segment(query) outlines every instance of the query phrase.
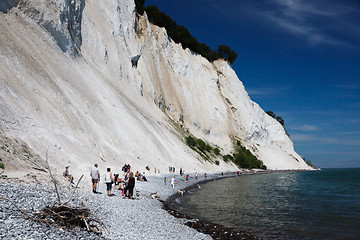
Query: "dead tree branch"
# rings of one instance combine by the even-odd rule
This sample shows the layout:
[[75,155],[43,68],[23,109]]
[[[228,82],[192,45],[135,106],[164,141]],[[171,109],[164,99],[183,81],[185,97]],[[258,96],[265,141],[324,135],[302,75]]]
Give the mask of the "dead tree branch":
[[61,205],[65,205],[70,202],[75,192],[78,187],[78,186],[84,175],[82,175],[79,179],[70,197],[66,202]]
[[4,200],[10,202],[19,211],[23,214],[23,216],[34,221],[39,222],[45,223],[51,227],[55,225],[63,228],[67,230],[71,230],[77,227],[77,228],[98,234],[102,236],[103,231],[109,232],[105,225],[100,221],[91,217],[89,209],[85,208],[70,206],[65,205],[70,202],[84,175],[80,177],[69,199],[65,202],[61,204],[61,199],[59,193],[56,181],[51,171],[48,158],[48,148],[46,154],[46,160],[47,166],[52,183],[53,182],[57,196],[58,201],[58,205],[44,207],[41,211],[33,213],[35,212],[32,209],[33,215],[32,216],[21,209],[11,200],[0,196],[0,200]]
[[61,200],[58,190],[57,186],[56,181],[51,171],[48,159],[48,150],[47,148],[46,155],[46,160],[47,166],[51,180],[53,183],[55,187],[56,192],[59,204],[60,206],[61,204]]
[[18,207],[14,202],[9,199],[5,198],[0,196],[0,199],[3,200],[10,202],[12,205],[26,217],[38,222],[42,222],[46,223],[50,226],[52,225],[47,221],[43,219],[36,218],[28,214],[23,210]]

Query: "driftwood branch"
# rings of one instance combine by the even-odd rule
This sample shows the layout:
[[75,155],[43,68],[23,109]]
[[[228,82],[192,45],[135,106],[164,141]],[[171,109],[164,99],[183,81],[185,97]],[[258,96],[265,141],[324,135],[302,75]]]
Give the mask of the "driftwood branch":
[[[106,230],[107,233],[110,234],[110,232],[103,223],[96,219],[91,218],[87,219],[90,221],[88,222],[94,222],[101,226],[104,230]],[[98,227],[100,226],[94,225],[90,225],[93,226],[97,226],[95,227],[101,231],[99,232],[102,233],[101,229]]]
[[93,209],[93,213],[95,213],[99,210],[100,206],[98,206],[94,211]]
[[90,228],[84,216],[81,217],[83,218],[81,218],[85,224],[86,227],[89,232],[90,230]]
[[46,223],[50,226],[52,225],[47,221],[43,219],[36,218],[28,214],[23,210],[18,207],[14,202],[9,199],[5,198],[0,196],[0,199],[3,200],[10,202],[12,205],[26,217],[38,222],[42,222]]
[[32,216],[21,209],[11,200],[0,196],[0,200],[4,200],[9,202],[19,211],[23,214],[24,218],[30,219],[37,222],[46,223],[49,227],[56,226],[69,230],[76,228],[85,230],[101,235],[102,238],[103,231],[110,233],[104,224],[100,221],[91,217],[90,214],[90,210],[86,208],[75,207],[65,205],[70,202],[84,175],[80,177],[70,197],[67,201],[62,204],[57,185],[57,183],[51,171],[48,159],[48,149],[46,152],[46,160],[47,166],[51,180],[54,185],[58,200],[58,205],[50,206],[52,207],[46,206],[40,212],[31,211],[33,212]]
[[57,186],[56,181],[51,171],[48,159],[48,150],[47,148],[46,155],[46,160],[47,166],[51,180],[53,183],[55,187],[56,192],[59,204],[60,206],[61,204],[61,200],[58,190]]
[[12,201],[9,199],[2,197],[0,197],[0,199],[10,202],[14,207],[15,205],[15,209],[16,207],[21,213],[30,218],[33,219],[31,216],[26,213],[21,209]]
[[36,167],[33,167],[33,169],[40,171],[47,172],[45,169]]
[[61,205],[65,205],[70,202],[75,192],[78,187],[78,186],[84,175],[82,175],[79,179],[70,197],[66,202]]

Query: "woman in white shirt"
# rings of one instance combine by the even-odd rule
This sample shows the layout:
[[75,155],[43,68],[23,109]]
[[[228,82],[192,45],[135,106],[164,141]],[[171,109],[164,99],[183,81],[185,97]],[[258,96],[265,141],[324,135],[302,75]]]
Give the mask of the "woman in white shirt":
[[110,168],[107,168],[107,173],[105,175],[105,182],[107,186],[107,195],[110,196],[111,196],[111,191],[112,187],[113,179],[112,175],[111,170]]

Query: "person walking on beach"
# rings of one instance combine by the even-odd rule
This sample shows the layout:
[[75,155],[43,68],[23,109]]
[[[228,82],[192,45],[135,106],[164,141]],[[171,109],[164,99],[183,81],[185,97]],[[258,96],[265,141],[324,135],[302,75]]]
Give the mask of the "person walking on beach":
[[198,173],[196,172],[195,172],[195,177],[196,181],[198,177]]
[[[124,190],[125,196],[126,196],[130,199],[132,198],[133,194],[133,190],[135,186],[135,180],[133,172],[130,172],[129,177],[127,181],[127,182],[126,186]],[[127,194],[127,191],[129,191],[129,194]]]
[[174,192],[175,190],[175,176],[173,176],[173,178],[171,180],[171,191]]
[[98,168],[98,164],[96,163],[95,163],[93,168],[91,169],[90,174],[90,175],[92,179],[92,183],[93,193],[97,193],[97,183],[99,182],[100,178],[100,172]]
[[111,196],[112,183],[114,182],[113,179],[113,177],[111,173],[111,169],[109,168],[107,168],[107,171],[105,175],[105,181],[107,188],[107,195],[110,196]]
[[164,183],[166,186],[166,180],[167,180],[165,176],[164,178]]

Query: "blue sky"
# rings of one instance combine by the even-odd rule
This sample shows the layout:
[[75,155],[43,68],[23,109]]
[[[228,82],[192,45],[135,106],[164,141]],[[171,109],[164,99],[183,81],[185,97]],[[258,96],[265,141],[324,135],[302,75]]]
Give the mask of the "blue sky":
[[345,167],[360,167],[360,1],[342,0],[238,0],[146,0],[146,5],[155,5],[174,19],[178,25],[184,25],[198,41],[205,43],[213,49],[222,44],[230,46],[239,55],[233,67],[252,99],[266,111],[270,110],[285,120],[285,126],[293,142],[296,151],[317,166],[322,168]]

